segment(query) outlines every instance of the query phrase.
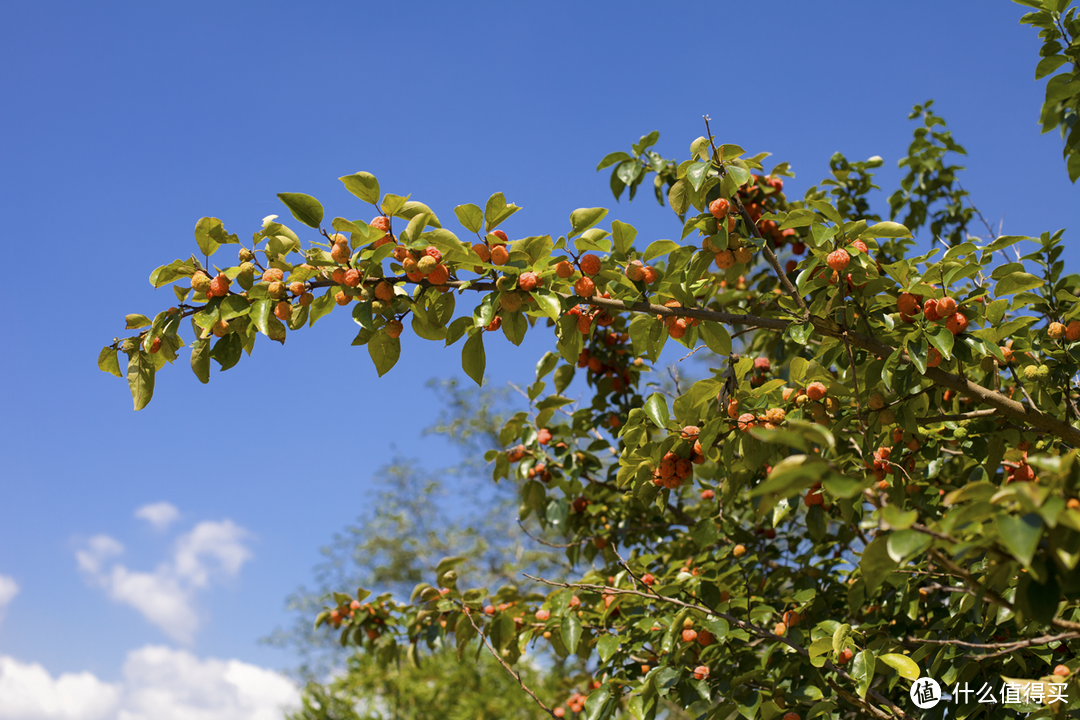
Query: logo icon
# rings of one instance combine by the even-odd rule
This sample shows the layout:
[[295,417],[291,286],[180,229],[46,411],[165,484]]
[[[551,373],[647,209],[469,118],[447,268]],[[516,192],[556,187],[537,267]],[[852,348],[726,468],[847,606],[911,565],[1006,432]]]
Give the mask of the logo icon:
[[940,686],[936,680],[928,677],[924,677],[919,679],[913,683],[909,694],[912,701],[919,709],[929,709],[935,707],[941,700],[942,695]]

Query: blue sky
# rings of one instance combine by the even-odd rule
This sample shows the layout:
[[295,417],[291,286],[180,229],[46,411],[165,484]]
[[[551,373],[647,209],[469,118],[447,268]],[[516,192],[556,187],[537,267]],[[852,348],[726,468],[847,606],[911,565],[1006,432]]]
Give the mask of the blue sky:
[[[1043,85],[1033,80],[1039,42],[1011,2],[889,3],[691,3],[489,3],[21,3],[6,8],[1,41],[0,185],[9,253],[8,329],[0,366],[3,413],[0,447],[0,698],[15,677],[35,677],[43,693],[56,695],[62,673],[83,673],[85,691],[66,689],[81,714],[29,704],[0,718],[112,717],[120,707],[139,718],[141,695],[167,674],[233,717],[256,717],[252,696],[287,697],[286,683],[269,671],[292,665],[289,655],[256,642],[286,620],[284,596],[309,577],[320,546],[370,504],[371,475],[396,452],[420,456],[432,469],[453,459],[445,444],[419,433],[438,412],[427,379],[460,375],[458,347],[445,351],[407,337],[400,365],[379,381],[365,350],[349,347],[356,326],[335,315],[279,347],[261,341],[254,356],[202,387],[181,361],[161,374],[150,407],[134,414],[125,383],[95,369],[97,351],[122,331],[125,313],[152,313],[172,303],[169,290],[154,292],[145,279],[154,267],[192,252],[195,220],[209,214],[246,239],[269,213],[289,217],[276,192],[305,192],[322,199],[329,217],[372,215],[335,178],[363,169],[378,175],[383,189],[425,201],[455,230],[452,207],[500,192],[524,209],[503,226],[511,236],[566,233],[571,210],[603,205],[649,240],[678,235],[677,218],[648,198],[614,203],[599,158],[659,129],[661,153],[682,159],[710,113],[717,138],[792,164],[797,176],[786,188],[795,198],[826,175],[831,153],[886,159],[877,183],[891,192],[914,125],[906,119],[911,106],[930,97],[967,153],[964,184],[983,213],[1010,233],[1027,234],[1078,225],[1077,189],[1067,182],[1058,137],[1037,132]],[[546,339],[538,332],[520,348],[488,346],[489,381],[528,380]],[[204,679],[221,675],[219,662],[254,680],[209,690]]]

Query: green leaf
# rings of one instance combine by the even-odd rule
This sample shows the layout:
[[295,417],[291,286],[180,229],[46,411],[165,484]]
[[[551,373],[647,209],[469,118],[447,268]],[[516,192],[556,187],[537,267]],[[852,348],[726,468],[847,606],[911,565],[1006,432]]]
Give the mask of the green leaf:
[[477,233],[483,228],[484,214],[482,210],[476,204],[465,204],[454,207],[454,211],[461,225],[471,232]]
[[716,322],[703,320],[699,326],[700,336],[710,350],[715,353],[721,356],[729,356],[732,350],[732,339],[726,327],[721,324]]
[[851,673],[852,677],[857,681],[857,691],[860,697],[865,698],[873,678],[875,662],[874,654],[870,650],[865,650],[858,653],[855,657]]
[[561,632],[563,642],[570,654],[574,654],[577,650],[578,644],[582,634],[582,627],[576,613],[571,612],[565,615],[561,622]]
[[611,224],[614,245],[617,253],[624,254],[628,253],[632,246],[637,234],[637,230],[632,226],[617,220],[613,220]]
[[647,263],[653,259],[669,253],[681,247],[678,243],[668,239],[653,241],[646,249],[644,256],[643,261]]
[[617,650],[620,644],[620,640],[618,636],[614,635],[603,635],[597,642],[597,649],[601,662],[607,662],[610,658]]
[[603,158],[597,166],[597,171],[601,170],[614,164],[620,162],[633,159],[628,153],[620,151],[610,153]]
[[150,319],[143,315],[139,314],[129,314],[125,316],[126,325],[124,329],[137,329],[151,325]]
[[902,677],[912,681],[917,680],[920,676],[920,668],[915,662],[905,655],[896,653],[888,653],[878,656],[876,659],[895,669]]
[[124,377],[119,368],[118,355],[118,349],[107,346],[100,351],[98,359],[98,366],[100,370],[114,375],[117,377]]
[[583,208],[575,210],[571,213],[570,218],[572,229],[572,234],[568,237],[572,238],[580,234],[599,223],[608,213],[608,210],[604,208]]
[[201,383],[206,384],[210,381],[210,342],[209,337],[195,341],[192,345],[192,352],[190,362],[192,370]]
[[644,411],[657,427],[662,428],[666,428],[669,418],[669,413],[666,400],[660,393],[652,393],[644,404]]
[[929,328],[925,334],[930,344],[934,347],[941,353],[945,360],[951,360],[951,352],[954,345],[955,337],[951,331],[945,326],[939,326],[931,332]]
[[204,255],[208,256],[214,254],[218,247],[228,239],[221,220],[209,217],[203,217],[198,221],[194,232],[197,244]]
[[878,537],[869,544],[863,551],[859,564],[869,593],[875,593],[883,581],[896,567],[896,563],[889,554],[887,544],[887,539],[883,537]]
[[405,207],[409,200],[409,196],[401,196],[387,193],[382,199],[380,204],[380,208],[386,216],[391,217],[398,216]]
[[312,196],[300,193],[278,193],[278,197],[290,211],[294,218],[308,226],[316,229],[320,227],[324,214],[323,206]]
[[219,307],[220,318],[227,321],[248,314],[252,310],[248,300],[235,294],[224,297]]
[[1002,542],[1013,555],[1025,568],[1030,567],[1040,539],[1042,535],[1043,525],[1042,521],[1038,514],[1030,513],[1020,517],[1000,515],[994,519]]
[[494,229],[502,222],[520,209],[518,206],[506,203],[504,195],[500,192],[492,195],[489,199],[486,205],[484,214],[486,222],[486,230],[489,232]]
[[838,626],[834,632],[831,641],[831,648],[834,653],[839,654],[844,648],[848,639],[851,635],[852,631],[850,624],[845,623]]
[[912,237],[911,232],[907,227],[900,223],[889,221],[884,221],[868,226],[860,236],[865,237],[907,238]]
[[219,362],[222,371],[225,371],[236,365],[242,356],[242,342],[239,334],[233,333],[229,333],[217,341],[209,354],[209,357]]
[[1042,286],[1045,282],[1036,276],[1023,272],[1011,272],[997,282],[994,293],[996,297],[1008,295]]
[[400,339],[391,337],[384,328],[374,334],[368,344],[369,353],[380,377],[386,374],[396,363],[400,356]]
[[929,535],[910,529],[896,531],[890,534],[887,539],[887,550],[891,559],[898,563],[923,552],[931,545],[932,539]]
[[134,410],[138,411],[145,407],[150,401],[154,392],[155,370],[155,365],[152,355],[140,350],[129,354],[129,361],[127,371],[127,378],[134,403]]
[[700,191],[702,185],[708,176],[712,163],[709,161],[694,162],[687,166],[685,175],[696,192]]
[[486,356],[483,343],[483,331],[474,331],[464,345],[462,351],[462,367],[468,376],[476,382],[478,386],[482,385],[483,377],[486,367]]
[[1035,79],[1038,80],[1054,72],[1069,61],[1067,57],[1063,55],[1052,55],[1047,57],[1042,58],[1036,66]]
[[341,177],[339,179],[345,186],[347,190],[355,196],[364,201],[373,204],[378,204],[381,195],[379,184],[375,176],[369,173],[361,171],[354,174]]

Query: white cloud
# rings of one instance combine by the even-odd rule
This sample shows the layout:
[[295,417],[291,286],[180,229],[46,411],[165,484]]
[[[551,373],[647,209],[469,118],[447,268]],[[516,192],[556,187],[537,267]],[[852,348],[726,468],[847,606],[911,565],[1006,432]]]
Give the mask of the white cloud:
[[201,659],[188,652],[159,646],[146,646],[129,653],[123,667],[122,681],[112,684],[103,682],[89,673],[63,674],[54,679],[41,665],[24,663],[9,657],[0,656],[0,720],[223,720],[281,720],[282,708],[298,706],[299,691],[292,681],[277,672],[236,660]]
[[0,574],[0,621],[2,621],[6,607],[13,599],[20,589],[18,585],[14,579]]
[[173,522],[179,517],[179,511],[175,506],[167,502],[157,502],[159,503],[147,504],[137,509],[134,514],[136,518],[142,519],[148,521],[156,530],[163,531]]
[[54,679],[40,664],[26,664],[9,657],[0,656],[0,717],[4,720],[96,720],[108,717],[116,708],[120,693],[119,687],[101,681],[88,672],[62,674]]
[[177,540],[171,559],[150,572],[134,571],[119,563],[107,564],[123,552],[123,545],[107,536],[96,536],[89,541],[87,548],[76,553],[79,566],[115,600],[135,608],[148,620],[178,642],[191,643],[200,623],[193,601],[196,591],[208,588],[214,579],[234,577],[252,556],[245,543],[250,533],[227,519],[220,522],[203,522]]

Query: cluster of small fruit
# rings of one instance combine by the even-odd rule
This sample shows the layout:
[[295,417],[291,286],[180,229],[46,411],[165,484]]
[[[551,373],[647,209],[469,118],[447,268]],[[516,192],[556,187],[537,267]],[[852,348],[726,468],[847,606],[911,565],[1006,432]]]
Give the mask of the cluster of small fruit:
[[375,604],[361,604],[359,600],[354,599],[347,603],[343,603],[332,609],[326,614],[326,620],[333,629],[339,629],[344,623],[363,629],[368,638],[372,640],[377,639],[385,628],[387,620],[391,618],[384,602]]
[[677,488],[685,481],[691,478],[694,474],[693,465],[705,463],[705,450],[702,446],[699,438],[700,430],[697,426],[684,426],[680,433],[681,442],[672,450],[665,453],[653,472],[652,482],[656,485],[672,490]]

